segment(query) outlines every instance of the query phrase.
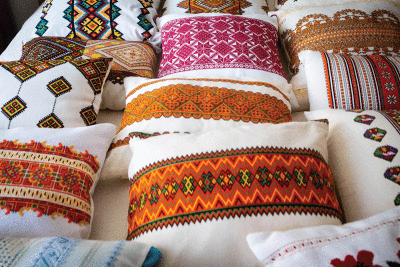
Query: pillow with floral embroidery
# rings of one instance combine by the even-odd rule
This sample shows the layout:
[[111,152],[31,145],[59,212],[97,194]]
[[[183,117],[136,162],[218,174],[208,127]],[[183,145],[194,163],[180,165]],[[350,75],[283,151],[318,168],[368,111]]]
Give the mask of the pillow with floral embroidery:
[[75,238],[88,238],[90,233],[93,210],[92,196],[101,171],[107,150],[115,131],[115,126],[111,124],[101,124],[92,126],[75,128],[55,129],[29,128],[16,128],[8,130],[0,130],[0,237],[10,236],[15,237],[30,237],[61,236]]
[[11,61],[18,60],[21,56],[21,44],[25,43],[36,37],[47,36],[78,38],[84,40],[95,40],[114,39],[130,41],[142,41],[147,40],[157,46],[157,29],[154,20],[157,15],[157,11],[160,1],[158,0],[149,1],[131,0],[93,0],[89,1],[83,0],[45,0],[41,6],[32,14],[24,24],[21,29],[1,56],[0,61]]
[[157,57],[153,47],[149,43],[136,41],[112,40],[82,40],[77,38],[55,37],[39,37],[30,41],[23,46],[22,56],[20,60],[58,60],[56,59],[70,60],[76,58],[90,59],[109,58],[113,59],[109,75],[104,85],[100,109],[122,110],[125,106],[125,91],[123,82],[125,77],[134,76],[153,78],[156,76],[156,71]]
[[381,267],[391,267],[400,266],[400,206],[385,212],[366,219],[338,226],[328,225],[282,231],[250,233],[246,238],[251,249],[263,266],[274,267],[283,266],[316,267],[326,266],[335,267],[354,267],[358,266]]
[[96,124],[104,83],[108,74],[112,59],[106,58],[99,59],[75,59],[70,61],[62,60],[30,61],[22,61],[0,62],[0,129],[8,129],[16,127],[29,127],[52,128],[77,127]]

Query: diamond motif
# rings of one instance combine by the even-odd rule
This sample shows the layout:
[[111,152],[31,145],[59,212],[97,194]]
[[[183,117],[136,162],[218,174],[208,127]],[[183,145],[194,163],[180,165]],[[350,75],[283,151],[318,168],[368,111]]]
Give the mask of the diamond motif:
[[384,177],[400,185],[400,168],[399,166],[397,167],[388,168],[384,174]]
[[213,34],[210,33],[205,31],[202,31],[200,32],[193,36],[199,41],[204,43],[213,37]]
[[263,60],[267,59],[269,56],[268,52],[259,45],[256,46],[251,48],[250,51],[254,54],[260,59]]
[[213,24],[214,28],[220,31],[226,31],[229,27],[230,25],[224,21],[221,21],[221,20]]
[[90,106],[85,108],[80,111],[80,115],[86,125],[88,126],[96,124],[97,120],[97,115],[95,111],[93,106]]
[[220,55],[225,56],[230,53],[233,49],[232,46],[230,46],[224,42],[220,42],[220,43],[215,46],[214,45],[214,50],[218,52]]
[[244,12],[242,10],[251,6],[252,4],[245,0],[185,0],[181,2],[176,6],[184,9],[188,9],[187,13],[219,13],[236,14],[240,15]]
[[47,86],[47,87],[51,93],[57,97],[70,91],[72,88],[69,82],[62,76],[50,82]]
[[360,123],[369,125],[373,122],[375,118],[374,116],[366,115],[361,115],[357,116],[354,120],[355,122],[359,122]]
[[5,104],[2,108],[2,113],[10,120],[11,120],[22,112],[27,108],[26,103],[18,96],[16,96]]
[[39,122],[37,125],[39,128],[64,128],[64,126],[61,120],[53,113],[52,113],[41,120]]
[[376,157],[389,161],[390,163],[396,155],[398,151],[397,149],[391,146],[387,145],[388,146],[384,146],[377,148],[374,154]]
[[378,128],[371,128],[373,129],[369,129],[364,133],[364,137],[368,139],[370,139],[374,141],[381,142],[381,141],[387,133],[386,130]]
[[241,32],[238,32],[236,33],[231,37],[235,40],[241,43],[244,43],[250,39],[247,35]]
[[181,58],[185,60],[195,51],[195,49],[187,44],[184,45],[177,51],[176,55]]

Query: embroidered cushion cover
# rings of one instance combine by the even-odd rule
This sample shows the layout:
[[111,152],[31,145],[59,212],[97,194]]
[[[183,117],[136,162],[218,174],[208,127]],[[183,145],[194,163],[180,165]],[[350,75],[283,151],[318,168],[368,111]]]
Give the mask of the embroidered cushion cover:
[[148,43],[135,41],[111,40],[81,40],[76,38],[54,37],[39,37],[30,41],[24,45],[21,60],[54,60],[59,59],[70,60],[76,58],[92,59],[103,58],[112,58],[113,60],[109,75],[104,86],[100,108],[104,109],[121,110],[125,108],[125,90],[123,84],[123,78],[130,76],[139,76],[143,77],[154,78],[157,61],[157,56],[152,46]]
[[60,129],[17,128],[6,130],[0,130],[0,193],[0,236],[29,237],[60,236],[75,238],[88,238],[90,232],[93,209],[92,196],[111,140],[115,132],[115,126],[110,124],[100,124],[95,126]]
[[252,80],[273,79],[281,83],[287,83],[279,57],[277,45],[277,32],[276,19],[265,15],[238,16],[215,14],[182,14],[180,15],[168,15],[160,17],[157,23],[161,29],[161,37],[163,50],[158,74],[159,78],[163,77],[168,78],[178,77],[193,78],[239,78]]
[[148,40],[156,45],[157,42],[154,36],[157,31],[155,25],[154,18],[156,17],[159,4],[158,0],[150,1],[128,0],[94,0],[90,1],[78,0],[74,1],[64,0],[45,0],[43,4],[36,11],[24,24],[22,28],[13,40],[0,59],[4,61],[18,60],[21,55],[21,43],[25,43],[36,37],[45,36],[50,36],[76,38],[85,40],[104,39],[116,39],[130,41],[137,41]]
[[131,266],[154,266],[161,256],[161,253],[155,248],[145,244],[137,242],[119,241],[102,241],[75,239],[60,237],[32,238],[21,238],[5,237],[0,239],[0,262],[1,266],[54,266]]
[[289,95],[289,91],[264,82],[254,82],[238,80],[220,79],[158,79],[154,80],[143,78],[131,77],[124,80],[127,94],[126,105],[121,123],[108,154],[105,171],[101,176],[110,178],[115,177],[127,177],[127,161],[120,158],[130,158],[130,152],[128,146],[130,137],[136,132],[141,132],[149,134],[162,133],[186,132],[191,133],[210,130],[222,127],[232,127],[252,123],[279,123],[291,121]]
[[314,110],[327,108],[342,109],[352,109],[379,110],[400,109],[400,57],[381,56],[377,55],[353,56],[348,56],[336,54],[311,51],[302,51],[299,56],[305,68],[307,81],[310,109]]
[[296,229],[279,232],[262,232],[249,234],[247,238],[249,244],[253,252],[264,266],[288,266],[311,267],[330,266],[334,267],[355,266],[400,266],[400,206],[388,211],[361,221],[346,224],[342,226],[320,226]]
[[355,2],[355,0],[274,0],[276,9],[289,9],[304,6],[321,6],[326,5],[343,4],[347,2]]
[[329,155],[329,163],[338,186],[344,211],[349,222],[366,218],[400,205],[400,196],[399,192],[400,156],[397,152],[400,148],[400,112],[395,110],[387,111],[368,111],[320,110],[305,113],[308,120],[323,119],[329,119],[330,131],[328,143]]
[[210,1],[198,0],[186,0],[176,1],[166,0],[163,7],[162,14],[165,15],[169,14],[190,13],[194,14],[199,13],[226,13],[235,15],[252,14],[265,14],[269,11],[268,2],[267,0],[232,0],[222,1],[214,0]]
[[310,50],[328,52],[351,54],[382,54],[390,56],[399,55],[400,51],[400,3],[397,1],[383,0],[366,0],[353,3],[340,3],[335,5],[323,6],[301,7],[285,10],[281,10],[270,13],[277,16],[279,27],[279,33],[283,41],[284,47],[288,56],[290,70],[295,74],[298,72],[299,63],[298,53],[303,50]]
[[66,127],[76,127],[95,124],[97,120],[97,114],[99,110],[103,85],[108,74],[112,59],[104,58],[92,60],[78,59],[70,61],[61,60],[41,61],[22,61],[0,62],[0,106],[1,110],[0,119],[0,129],[6,129],[20,126],[31,127],[61,128]]
[[246,244],[246,234],[253,232],[271,230],[280,230],[298,227],[325,224],[340,224],[342,213],[335,191],[334,180],[326,161],[327,155],[326,140],[328,132],[328,125],[320,122],[264,124],[221,129],[188,135],[176,134],[158,136],[130,143],[133,155],[129,169],[129,177],[132,183],[130,191],[130,200],[128,216],[129,229],[127,238],[153,245],[163,252],[162,263],[166,266],[256,266],[257,261]]

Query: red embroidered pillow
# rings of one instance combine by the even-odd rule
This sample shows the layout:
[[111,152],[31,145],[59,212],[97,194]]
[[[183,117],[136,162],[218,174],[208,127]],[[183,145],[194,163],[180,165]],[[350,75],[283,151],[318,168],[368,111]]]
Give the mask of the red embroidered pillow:
[[268,16],[257,15],[249,16],[241,16],[214,14],[200,14],[196,15],[169,15],[161,17],[160,22],[163,52],[159,70],[158,77],[173,75],[189,78],[202,78],[263,77],[269,74],[274,74],[284,79],[283,68],[279,59],[277,44],[278,39],[276,19]]
[[108,147],[115,132],[115,126],[108,124],[101,124],[93,126],[61,129],[17,128],[9,130],[0,130],[0,236],[27,237],[61,236],[75,238],[87,238],[90,232],[91,224],[91,218],[93,214],[92,195],[99,176]]

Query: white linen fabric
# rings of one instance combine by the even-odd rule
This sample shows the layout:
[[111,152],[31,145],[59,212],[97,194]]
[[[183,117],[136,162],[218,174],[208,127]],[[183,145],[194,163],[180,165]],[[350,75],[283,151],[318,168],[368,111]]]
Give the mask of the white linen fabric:
[[400,147],[400,128],[399,124],[400,112],[395,110],[387,111],[349,111],[328,109],[309,112],[304,112],[308,120],[328,119],[330,128],[328,141],[329,163],[335,178],[345,214],[348,222],[364,219],[390,209],[400,204],[399,184],[400,164],[400,156],[397,151]]
[[398,266],[400,263],[400,207],[398,207],[366,219],[338,226],[328,225],[296,229],[284,231],[251,233],[247,237],[248,244],[253,252],[264,266],[272,267],[277,266],[289,266],[310,267],[331,266],[335,267],[348,266]]

